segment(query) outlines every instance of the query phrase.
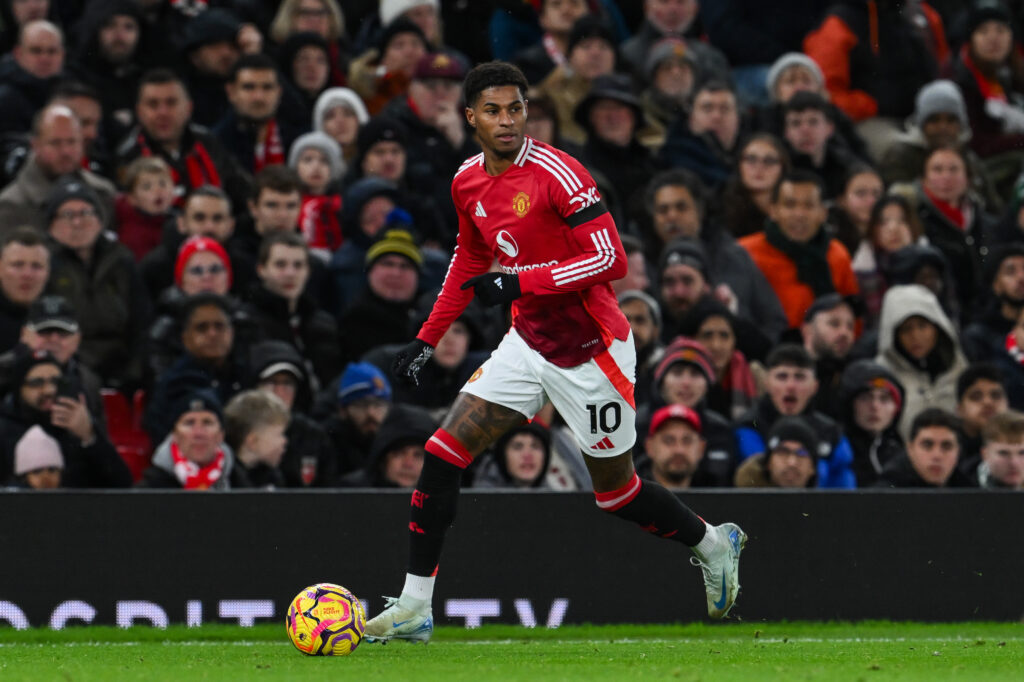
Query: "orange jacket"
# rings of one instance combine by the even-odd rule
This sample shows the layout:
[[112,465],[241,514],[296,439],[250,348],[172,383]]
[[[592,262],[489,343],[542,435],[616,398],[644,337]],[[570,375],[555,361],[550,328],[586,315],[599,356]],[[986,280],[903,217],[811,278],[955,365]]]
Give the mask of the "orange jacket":
[[[786,255],[768,243],[764,233],[759,232],[740,239],[738,243],[746,249],[775,292],[784,310],[790,328],[799,328],[803,321],[805,312],[815,300],[815,295],[810,286],[798,280],[796,266]],[[847,250],[837,240],[831,239],[826,256],[831,271],[833,284],[837,293],[845,296],[859,293],[858,283],[851,266],[851,261]]]

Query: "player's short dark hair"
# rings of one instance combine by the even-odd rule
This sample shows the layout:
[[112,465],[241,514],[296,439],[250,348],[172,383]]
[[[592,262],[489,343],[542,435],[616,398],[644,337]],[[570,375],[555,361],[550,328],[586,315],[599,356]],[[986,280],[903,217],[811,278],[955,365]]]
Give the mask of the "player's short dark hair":
[[230,71],[228,82],[232,83],[237,82],[239,73],[244,70],[273,71],[278,81],[280,81],[280,77],[277,72],[278,68],[276,63],[272,58],[265,54],[261,53],[255,54],[246,54],[239,58]]
[[948,411],[933,407],[929,407],[921,411],[912,421],[909,439],[909,442],[913,441],[921,430],[931,427],[941,427],[949,429],[955,435],[959,435],[961,427],[961,423],[959,419]]
[[765,362],[766,368],[770,370],[780,366],[789,366],[804,369],[815,370],[815,364],[813,359],[809,353],[803,346],[793,343],[783,343],[776,346],[768,355]]
[[214,306],[219,308],[223,311],[230,321],[233,313],[232,305],[229,299],[216,293],[208,292],[201,292],[187,298],[182,305],[180,315],[180,321],[182,332],[186,329],[192,317],[199,308],[210,306]]
[[956,389],[956,395],[957,403],[960,403],[967,392],[975,383],[981,380],[986,380],[1000,385],[1005,392],[1006,388],[1002,373],[995,365],[987,362],[980,362],[969,365],[960,375],[957,380]]
[[771,200],[773,204],[779,200],[781,186],[785,183],[796,184],[813,184],[818,190],[819,199],[824,202],[824,184],[820,176],[816,173],[809,170],[797,168],[786,173],[772,189]]
[[673,168],[659,173],[650,180],[645,190],[644,201],[645,208],[648,214],[653,216],[655,196],[660,189],[670,186],[680,186],[686,188],[697,205],[702,220],[705,215],[707,190],[698,176],[690,170],[679,168]]
[[521,96],[525,99],[529,84],[526,78],[520,69],[512,64],[497,60],[480,64],[469,71],[463,84],[463,99],[467,107],[473,107],[476,101],[483,90],[494,87],[511,86],[517,87]]
[[98,91],[93,87],[80,81],[74,80],[67,80],[57,84],[51,93],[50,102],[58,101],[76,98],[85,98],[101,103],[101,99]]
[[266,167],[256,174],[254,180],[250,197],[253,202],[257,202],[263,191],[268,189],[275,192],[286,194],[297,192],[301,194],[302,186],[301,180],[295,171],[281,164],[275,164]]
[[0,254],[11,244],[17,244],[30,247],[38,246],[47,247],[47,243],[42,233],[34,227],[26,225],[21,225],[8,231],[0,241]]
[[148,70],[140,78],[136,95],[136,101],[138,102],[144,87],[150,85],[164,85],[174,83],[180,85],[185,94],[186,98],[192,99],[185,84],[183,78],[170,69],[161,67]]
[[230,198],[222,188],[207,184],[192,190],[187,196],[183,204],[183,208],[186,209],[193,198],[198,197],[205,197],[217,199],[226,202],[228,209],[228,213],[232,213],[232,203]]
[[258,251],[258,264],[262,265],[266,264],[273,246],[278,245],[282,245],[294,248],[301,248],[306,253],[307,261],[309,261],[309,247],[302,235],[297,232],[274,230],[267,233],[262,239]]
[[790,113],[802,113],[808,111],[818,111],[822,113],[829,122],[834,122],[834,114],[831,106],[827,100],[817,93],[805,91],[801,91],[794,94],[783,106],[783,115]]

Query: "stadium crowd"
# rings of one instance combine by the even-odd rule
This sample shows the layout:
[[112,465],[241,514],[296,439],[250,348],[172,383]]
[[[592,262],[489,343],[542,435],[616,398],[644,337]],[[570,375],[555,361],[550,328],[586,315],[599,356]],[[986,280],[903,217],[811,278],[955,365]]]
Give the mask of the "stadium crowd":
[[[589,169],[615,219],[628,257],[629,274],[614,286],[637,348],[638,471],[666,486],[1024,488],[1024,2],[1017,0],[494,0],[1,0],[0,23],[0,483],[19,488],[148,486],[164,488],[413,487],[438,419],[508,329],[508,314],[473,303],[449,330],[412,389],[388,382],[392,356],[420,329],[446,273],[458,226],[449,183],[463,160],[479,151],[460,104],[462,78],[472,65],[495,58],[515,62],[531,82],[527,134],[571,153]],[[492,488],[591,489],[578,446],[551,407],[510,433],[466,472],[466,484]]]

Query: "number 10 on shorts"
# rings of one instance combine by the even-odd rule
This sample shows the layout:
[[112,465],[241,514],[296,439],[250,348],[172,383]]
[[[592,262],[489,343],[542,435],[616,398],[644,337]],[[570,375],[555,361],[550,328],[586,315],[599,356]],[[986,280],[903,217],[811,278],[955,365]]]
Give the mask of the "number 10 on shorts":
[[590,429],[592,434],[603,433],[611,433],[617,430],[621,422],[621,408],[619,404],[615,402],[609,402],[603,405],[589,404],[585,405],[590,417]]

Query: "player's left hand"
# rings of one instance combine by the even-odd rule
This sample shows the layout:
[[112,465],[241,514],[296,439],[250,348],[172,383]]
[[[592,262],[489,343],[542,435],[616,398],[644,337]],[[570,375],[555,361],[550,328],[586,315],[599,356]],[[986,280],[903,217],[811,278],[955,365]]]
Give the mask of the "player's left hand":
[[499,305],[507,303],[519,298],[522,294],[518,275],[495,272],[490,272],[481,275],[475,276],[467,280],[462,284],[461,289],[465,290],[472,287],[477,298],[485,305]]

